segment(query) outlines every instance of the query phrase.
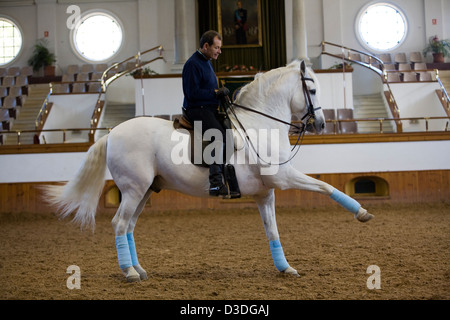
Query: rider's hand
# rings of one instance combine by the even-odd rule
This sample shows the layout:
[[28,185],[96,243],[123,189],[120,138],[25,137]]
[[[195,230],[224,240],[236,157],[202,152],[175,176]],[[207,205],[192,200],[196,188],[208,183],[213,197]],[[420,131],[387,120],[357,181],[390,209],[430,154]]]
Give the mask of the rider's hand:
[[229,89],[225,87],[222,87],[217,90],[216,91],[215,93],[217,98],[221,98],[229,95],[230,93]]

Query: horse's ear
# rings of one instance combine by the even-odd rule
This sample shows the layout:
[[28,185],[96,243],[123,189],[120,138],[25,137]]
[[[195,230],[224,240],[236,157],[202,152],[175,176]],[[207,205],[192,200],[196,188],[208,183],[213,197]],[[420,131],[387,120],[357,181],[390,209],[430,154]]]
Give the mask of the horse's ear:
[[302,60],[300,66],[301,73],[302,73],[304,74],[306,70],[306,65],[304,60]]

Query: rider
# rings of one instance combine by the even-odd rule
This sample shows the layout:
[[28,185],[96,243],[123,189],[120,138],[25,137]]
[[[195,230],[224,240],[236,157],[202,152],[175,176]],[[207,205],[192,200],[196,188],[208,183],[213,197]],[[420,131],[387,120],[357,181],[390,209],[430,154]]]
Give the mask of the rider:
[[[228,191],[222,179],[223,171],[224,147],[226,134],[225,130],[217,118],[220,99],[228,96],[229,91],[226,87],[218,88],[218,82],[210,60],[217,60],[221,53],[222,39],[221,35],[217,31],[210,30],[203,34],[200,40],[200,47],[190,58],[186,63],[183,69],[182,75],[184,98],[183,109],[188,119],[193,122],[198,121],[202,121],[202,135],[209,129],[218,129],[221,133],[221,137],[216,136],[217,142],[223,146],[222,148],[214,148],[212,156],[213,162],[209,168],[209,178],[210,184],[209,195],[214,196],[227,195]],[[214,152],[218,152],[223,154],[215,154]]]

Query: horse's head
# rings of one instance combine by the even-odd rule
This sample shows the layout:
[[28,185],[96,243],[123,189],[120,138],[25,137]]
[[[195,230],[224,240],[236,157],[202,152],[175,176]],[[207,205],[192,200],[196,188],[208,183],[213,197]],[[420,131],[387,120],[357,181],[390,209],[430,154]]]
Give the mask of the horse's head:
[[304,61],[300,61],[300,71],[298,75],[300,80],[300,88],[296,88],[296,89],[291,102],[291,110],[293,115],[304,123],[308,132],[321,133],[325,127],[325,118],[318,98],[320,89],[318,81],[312,69],[306,66]]

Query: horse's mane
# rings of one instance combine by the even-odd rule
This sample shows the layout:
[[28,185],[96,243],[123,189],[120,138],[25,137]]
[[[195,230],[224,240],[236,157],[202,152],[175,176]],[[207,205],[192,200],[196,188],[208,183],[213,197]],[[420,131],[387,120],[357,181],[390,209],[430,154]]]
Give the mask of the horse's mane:
[[[271,96],[271,98],[276,100],[283,97],[279,97],[275,96],[280,93],[280,86],[278,83],[283,83],[287,90],[288,88],[284,82],[286,77],[290,76],[291,73],[288,71],[294,70],[300,73],[300,68],[301,60],[295,60],[286,66],[271,70],[267,72],[261,73],[256,74],[254,80],[243,87],[240,91],[236,98],[237,101],[250,98],[252,99],[252,104],[259,104],[266,100],[266,97]],[[300,80],[300,77],[298,77],[298,84]],[[298,85],[295,86],[297,89]]]

